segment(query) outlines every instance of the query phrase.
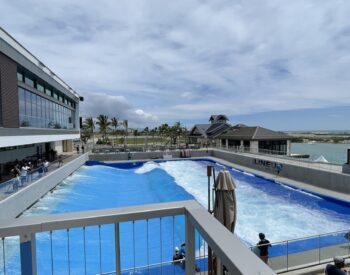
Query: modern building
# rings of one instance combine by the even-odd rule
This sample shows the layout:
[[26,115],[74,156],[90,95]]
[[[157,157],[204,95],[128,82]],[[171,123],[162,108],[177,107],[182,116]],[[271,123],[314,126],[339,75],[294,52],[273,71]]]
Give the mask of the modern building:
[[271,130],[257,126],[252,127],[242,124],[238,124],[232,127],[228,122],[228,118],[224,115],[213,115],[209,118],[210,124],[196,124],[191,130],[189,134],[189,143],[199,143],[203,145],[214,145],[214,146],[228,149],[231,148],[243,150],[258,153],[263,153],[287,155],[290,155],[290,137],[284,133]]
[[80,138],[79,125],[79,105],[80,97],[75,91],[4,30],[0,27],[0,175],[7,174],[8,166],[15,161],[33,158],[51,158],[56,154],[72,151],[72,140]]

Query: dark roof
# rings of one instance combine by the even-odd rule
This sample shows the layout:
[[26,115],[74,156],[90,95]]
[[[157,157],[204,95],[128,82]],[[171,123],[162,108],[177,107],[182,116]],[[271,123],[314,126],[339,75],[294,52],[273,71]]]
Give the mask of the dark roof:
[[189,135],[192,136],[204,136],[202,135],[206,136],[206,132],[208,128],[211,128],[209,127],[213,125],[211,124],[196,124],[190,131]]
[[207,136],[211,138],[214,138],[218,136],[227,130],[231,127],[229,124],[225,123],[215,123],[210,125],[212,126],[208,128],[206,132]]
[[226,120],[228,120],[227,116],[223,115],[211,115],[209,119],[209,121]]
[[219,138],[223,139],[244,140],[285,140],[289,139],[289,136],[284,133],[271,130],[261,127],[251,127],[245,126],[237,127],[237,125],[236,125],[219,135]]
[[196,124],[191,130],[189,134],[189,136],[201,136],[210,138],[214,138],[218,136],[230,128],[230,125],[226,123],[215,123],[211,124]]

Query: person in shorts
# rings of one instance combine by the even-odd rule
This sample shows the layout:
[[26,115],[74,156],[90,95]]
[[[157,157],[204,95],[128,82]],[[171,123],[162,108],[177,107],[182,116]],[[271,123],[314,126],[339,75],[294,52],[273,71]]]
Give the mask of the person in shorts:
[[259,237],[260,241],[257,244],[258,248],[260,253],[259,254],[260,258],[267,264],[268,264],[269,252],[268,254],[269,247],[271,247],[270,241],[265,238],[265,234],[263,233],[259,233]]

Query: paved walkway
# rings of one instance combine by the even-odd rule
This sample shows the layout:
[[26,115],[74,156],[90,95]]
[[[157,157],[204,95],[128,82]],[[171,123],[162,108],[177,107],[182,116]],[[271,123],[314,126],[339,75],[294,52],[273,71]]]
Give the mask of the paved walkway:
[[[58,165],[58,161],[57,160],[49,164],[49,168],[48,171],[49,172],[44,175],[40,175],[37,167],[30,177],[28,178],[32,180],[26,182],[23,186],[19,186],[17,190],[14,190],[14,184],[17,180],[16,179],[12,179],[8,181],[4,182],[0,184],[0,201],[23,189],[28,186],[36,182],[40,179],[51,174],[55,170],[59,169]],[[63,161],[63,165],[66,165],[71,161],[75,159],[80,156],[82,155],[80,154],[72,154],[66,155],[68,154],[63,154],[64,158]]]

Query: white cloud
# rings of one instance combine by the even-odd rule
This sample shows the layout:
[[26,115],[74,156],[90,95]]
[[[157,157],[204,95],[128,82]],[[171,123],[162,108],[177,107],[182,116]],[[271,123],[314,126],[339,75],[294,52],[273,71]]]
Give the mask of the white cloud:
[[[348,18],[350,11],[350,2],[343,0],[337,2],[328,0],[292,1],[287,5],[277,0],[232,1],[228,0],[214,1],[163,1],[159,0],[141,1],[116,1],[102,0],[98,2],[81,0],[73,1],[56,1],[23,0],[19,1],[1,1],[0,24],[67,82],[86,98],[83,108],[84,113],[94,114],[99,112],[112,113],[128,119],[136,124],[149,123],[149,119],[162,122],[181,119],[206,119],[211,113],[224,113],[228,115],[247,114],[276,110],[290,110],[304,108],[317,108],[350,105],[350,67],[350,24]],[[31,7],[29,11],[22,6]]]
[[135,109],[135,107],[128,103],[124,96],[112,95],[104,93],[84,93],[85,95],[84,101],[81,105],[81,110],[80,112],[83,117],[91,116],[96,117],[100,114],[104,114],[110,117],[116,117],[121,121],[128,118],[129,126],[132,127],[142,127],[147,124],[148,125],[153,126],[157,124],[158,120],[157,116],[140,109]]

